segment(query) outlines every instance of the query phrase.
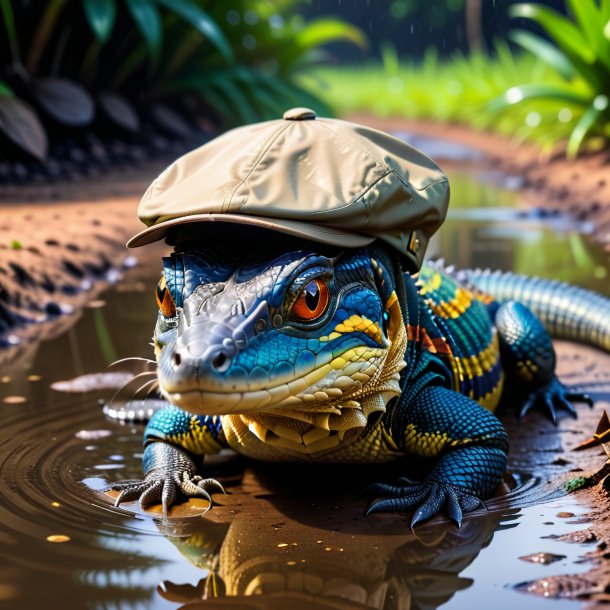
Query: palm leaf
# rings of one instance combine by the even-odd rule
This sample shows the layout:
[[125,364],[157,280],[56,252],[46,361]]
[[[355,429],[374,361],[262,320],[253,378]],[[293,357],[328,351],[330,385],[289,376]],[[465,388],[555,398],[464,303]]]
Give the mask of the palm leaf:
[[576,92],[571,88],[565,85],[535,84],[526,84],[513,87],[500,96],[490,101],[487,107],[489,111],[494,112],[501,111],[521,103],[527,100],[549,100],[559,103],[565,103],[580,107],[587,107],[591,102],[590,96],[585,94]]
[[604,42],[603,31],[600,26],[602,22],[602,15],[594,0],[568,0],[568,4],[570,11],[574,16],[580,30],[596,52],[598,56],[603,52],[605,46]]
[[[598,57],[594,47],[585,34],[573,23],[566,17],[546,7],[530,4],[516,4],[510,10],[512,16],[530,18],[543,27],[572,64],[577,72],[596,90],[604,90],[610,80],[610,57]],[[601,23],[597,26],[601,29]]]
[[335,19],[318,19],[309,23],[301,30],[295,33],[290,41],[282,48],[278,50],[278,60],[283,72],[288,73],[294,70],[295,66],[303,67],[309,63],[303,60],[307,57],[307,53],[323,45],[336,42],[351,42],[363,48],[367,46],[367,39],[359,28]]
[[150,0],[126,0],[126,5],[138,30],[144,39],[149,50],[152,56],[155,61],[159,58],[161,49],[163,31],[161,19],[157,6]]
[[83,8],[89,24],[97,40],[103,43],[109,39],[115,22],[117,9],[115,0],[83,0]]
[[517,4],[510,7],[510,13],[512,17],[528,18],[539,23],[563,50],[578,57],[587,64],[593,64],[595,60],[595,55],[583,33],[567,18],[550,8],[529,3],[530,4]]
[[296,44],[302,49],[311,49],[329,43],[341,41],[347,41],[363,48],[367,48],[368,44],[367,38],[359,28],[338,19],[318,19],[308,23],[303,29],[298,32],[295,39]]
[[569,59],[556,47],[544,39],[524,30],[515,30],[509,33],[509,38],[516,43],[546,63],[560,74],[567,80],[571,80],[575,74],[575,70]]
[[168,10],[178,15],[188,22],[192,27],[205,36],[227,61],[233,61],[233,51],[231,46],[225,35],[217,24],[206,11],[190,0],[157,0],[158,3],[162,5]]
[[[593,103],[583,114],[573,129],[568,141],[567,148],[567,153],[568,157],[572,158],[576,157],[585,138],[598,123],[608,108],[608,99],[604,95],[605,103]],[[596,100],[601,99],[599,95]]]
[[43,161],[46,156],[48,147],[48,142],[46,133],[36,114],[29,105],[17,98],[9,95],[2,95],[0,99],[0,130],[19,147],[38,159]]

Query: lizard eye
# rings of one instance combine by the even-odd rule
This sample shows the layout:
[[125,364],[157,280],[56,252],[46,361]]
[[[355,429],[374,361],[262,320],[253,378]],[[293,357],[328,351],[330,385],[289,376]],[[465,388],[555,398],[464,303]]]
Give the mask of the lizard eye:
[[320,278],[310,281],[301,292],[294,303],[291,310],[291,317],[298,321],[313,321],[319,318],[326,310],[329,300],[329,290],[327,284]]
[[167,318],[173,318],[176,314],[176,309],[175,304],[170,292],[167,287],[164,275],[160,280],[156,288],[156,298],[157,304],[162,314]]

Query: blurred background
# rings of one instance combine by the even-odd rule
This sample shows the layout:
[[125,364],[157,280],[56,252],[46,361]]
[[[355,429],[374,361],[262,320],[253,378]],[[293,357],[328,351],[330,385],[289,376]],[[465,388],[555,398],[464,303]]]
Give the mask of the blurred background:
[[249,122],[277,118],[290,106],[309,106],[324,115],[344,116],[354,113],[454,122],[537,141],[544,149],[560,149],[570,156],[603,146],[608,135],[610,76],[610,0],[555,0],[521,3],[505,0],[239,0],[216,2],[208,0],[0,0],[0,181],[54,180],[79,172],[95,174],[117,164],[146,162],[153,155],[176,155],[227,128]]

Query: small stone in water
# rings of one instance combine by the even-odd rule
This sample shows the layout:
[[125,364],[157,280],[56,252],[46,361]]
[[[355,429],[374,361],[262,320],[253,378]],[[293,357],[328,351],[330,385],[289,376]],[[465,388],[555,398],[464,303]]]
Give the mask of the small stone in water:
[[6,396],[2,401],[6,404],[20,404],[25,403],[27,399],[25,397],[21,396]]
[[73,393],[82,393],[106,389],[118,389],[130,381],[134,377],[133,373],[123,372],[103,372],[101,373],[87,374],[68,380],[54,382],[51,386],[53,390],[62,392]]
[[567,512],[563,511],[558,513],[557,513],[556,517],[561,518],[570,518],[575,516],[575,514],[571,512]]
[[102,429],[97,430],[81,430],[74,435],[81,440],[94,440],[104,438],[111,436],[112,432],[110,430]]
[[70,541],[70,537],[66,535],[56,534],[55,535],[51,535],[46,538],[47,541],[57,543],[61,543],[65,542]]
[[559,561],[566,558],[566,555],[561,555],[543,552],[540,552],[520,557],[518,558],[524,561],[546,565]]
[[576,576],[562,576],[560,575],[522,583],[515,586],[515,590],[533,594],[548,598],[568,598],[575,599],[578,597],[591,592],[592,588],[592,584],[584,578]]
[[36,382],[34,381],[39,381],[43,378],[40,375],[32,374],[28,376],[27,379],[29,381]]

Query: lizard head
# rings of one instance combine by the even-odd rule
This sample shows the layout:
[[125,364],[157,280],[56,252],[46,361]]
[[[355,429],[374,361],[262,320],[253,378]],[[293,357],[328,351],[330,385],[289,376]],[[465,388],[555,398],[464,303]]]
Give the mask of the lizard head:
[[370,249],[364,248],[329,256],[306,250],[264,254],[245,259],[219,250],[188,250],[164,259],[164,274],[157,288],[157,301],[160,307],[154,338],[161,392],[174,404],[190,412],[209,415],[266,413],[296,419],[327,428],[329,418],[362,412],[383,409],[390,398],[399,394],[399,372],[404,366],[406,335],[390,272],[372,256]]

